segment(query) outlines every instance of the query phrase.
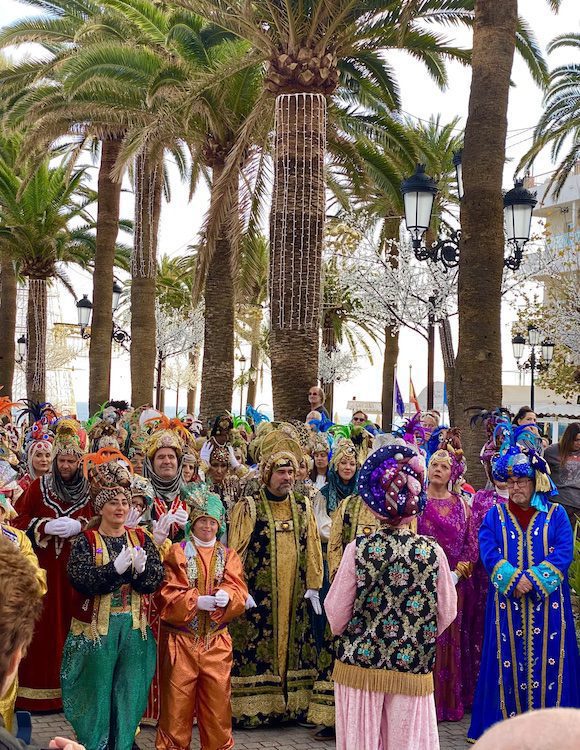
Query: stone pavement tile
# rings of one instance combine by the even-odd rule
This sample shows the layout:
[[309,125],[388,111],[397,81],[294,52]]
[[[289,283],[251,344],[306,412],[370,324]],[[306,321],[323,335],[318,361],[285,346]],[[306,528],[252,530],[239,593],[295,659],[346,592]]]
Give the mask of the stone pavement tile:
[[[286,726],[278,728],[235,732],[236,750],[334,750],[336,744],[332,741],[320,742],[313,739],[311,730],[300,727]],[[33,742],[41,747],[48,747],[48,742],[56,735],[74,737],[74,732],[62,714],[33,715]],[[469,724],[470,717],[466,716],[461,722],[447,722],[439,725],[440,743],[440,750],[466,750],[470,747],[466,741],[466,734]],[[155,750],[155,729],[149,726],[143,726],[137,738],[137,743],[142,750]],[[196,730],[194,727],[194,738],[190,750],[199,750],[200,746]]]

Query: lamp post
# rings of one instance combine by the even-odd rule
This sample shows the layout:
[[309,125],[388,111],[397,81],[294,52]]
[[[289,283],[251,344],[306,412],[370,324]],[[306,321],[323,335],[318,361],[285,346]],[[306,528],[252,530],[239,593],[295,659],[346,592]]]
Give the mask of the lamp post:
[[[445,270],[459,266],[459,243],[461,235],[461,229],[453,230],[448,237],[441,237],[428,248],[424,243],[424,237],[430,225],[435,196],[438,192],[437,182],[425,173],[425,165],[417,164],[414,174],[400,183],[404,202],[405,224],[411,235],[415,257],[420,261],[440,262]],[[516,180],[513,188],[504,194],[504,218],[507,244],[514,249],[504,259],[504,266],[512,270],[517,270],[522,263],[524,246],[530,238],[532,212],[537,202],[535,195],[523,187],[523,180]],[[462,150],[454,151],[453,157],[459,200],[463,198]]]
[[508,244],[513,247],[513,251],[504,261],[504,265],[512,270],[517,270],[520,266],[523,259],[523,250],[530,237],[532,213],[537,201],[534,195],[523,186],[523,180],[516,180],[512,189],[504,195],[504,220]]
[[80,334],[83,339],[87,339],[90,338],[90,332],[86,331],[87,327],[89,326],[93,307],[92,303],[86,294],[76,303],[78,319],[78,324],[80,328]]
[[[86,340],[90,339],[91,333],[87,329],[90,323],[93,306],[86,293],[76,304],[81,337]],[[113,318],[112,325],[111,340],[127,349],[126,345],[131,339],[130,334],[120,327]],[[118,308],[122,291],[122,285],[115,279],[113,284],[112,293],[112,313],[114,314]]]
[[23,363],[25,361],[27,353],[27,340],[24,334],[17,339],[17,352],[18,358],[17,360],[19,364]]
[[244,378],[244,374],[247,360],[243,354],[239,358],[239,362],[241,370],[240,381],[240,417],[244,416],[243,415],[243,400]]
[[[533,412],[535,409],[535,375],[536,371],[542,371],[548,368],[553,358],[554,352],[554,343],[550,340],[541,341],[541,333],[535,325],[529,324],[527,332],[527,338],[520,334],[513,337],[512,342],[513,353],[520,371],[530,369],[531,379],[530,407]],[[520,364],[520,360],[523,356],[526,344],[530,347],[530,355],[528,359]],[[536,347],[541,347],[541,361],[538,361],[536,357]]]

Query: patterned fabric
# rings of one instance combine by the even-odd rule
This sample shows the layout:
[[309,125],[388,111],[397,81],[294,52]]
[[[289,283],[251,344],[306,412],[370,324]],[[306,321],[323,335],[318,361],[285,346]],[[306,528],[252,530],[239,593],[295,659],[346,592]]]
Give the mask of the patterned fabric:
[[[292,518],[287,529],[278,528],[281,522],[274,521],[269,502],[263,491],[249,499],[255,504],[255,524],[245,556],[245,566],[248,588],[257,605],[230,626],[234,649],[232,676],[232,706],[235,726],[257,726],[279,720],[295,719],[304,720],[315,675],[316,651],[310,620],[308,601],[304,599],[307,567],[306,562],[307,536],[309,516],[307,501],[302,497],[292,493],[290,497]],[[279,533],[293,534],[297,553],[297,563],[294,573],[286,674],[281,675],[278,660],[277,548],[276,539]]]
[[[487,599],[485,638],[468,739],[475,740],[492,724],[520,713],[541,708],[580,706],[580,664],[577,647],[567,574],[573,555],[573,533],[563,506],[551,504],[549,510],[536,512],[527,529],[523,529],[506,505],[496,505],[487,513],[479,533],[481,559],[492,580]],[[511,585],[503,591],[493,583],[493,573],[505,562],[517,569],[517,581],[524,573],[533,584],[533,591],[522,596],[515,596]]]
[[[356,570],[357,578],[357,595],[351,620],[338,644],[337,658],[344,663],[366,668],[425,674],[433,670],[437,629],[436,613],[437,607],[436,586],[438,566],[435,546],[431,540],[413,534],[409,529],[393,530],[384,527],[371,536],[357,538]],[[392,565],[393,557],[398,560]]]

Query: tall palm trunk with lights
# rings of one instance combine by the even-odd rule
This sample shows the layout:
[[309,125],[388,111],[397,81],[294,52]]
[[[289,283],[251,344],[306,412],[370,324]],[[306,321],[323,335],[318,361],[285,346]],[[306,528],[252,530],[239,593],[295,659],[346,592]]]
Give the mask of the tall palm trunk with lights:
[[469,427],[469,414],[465,411],[476,404],[490,409],[502,403],[501,312],[501,287],[503,271],[504,243],[502,188],[507,128],[507,110],[517,25],[517,0],[505,0],[500,3],[487,0],[476,0],[473,40],[472,78],[463,154],[463,173],[464,195],[461,207],[461,222],[462,230],[458,286],[459,340],[455,371],[455,412],[458,426],[462,429],[463,443],[472,483],[483,486],[484,480],[479,461],[479,451],[485,436]]

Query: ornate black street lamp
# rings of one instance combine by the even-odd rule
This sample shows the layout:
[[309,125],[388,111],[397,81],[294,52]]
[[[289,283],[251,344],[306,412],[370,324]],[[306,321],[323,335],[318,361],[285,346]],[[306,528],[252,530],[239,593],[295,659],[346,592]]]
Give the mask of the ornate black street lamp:
[[[406,226],[411,235],[415,257],[420,261],[440,262],[445,270],[456,267],[459,262],[459,242],[461,235],[461,229],[453,230],[448,237],[442,237],[428,246],[424,244],[424,236],[430,225],[433,206],[438,189],[436,181],[425,173],[425,165],[417,164],[414,174],[402,182],[401,189],[404,201],[405,220]],[[537,202],[535,195],[523,187],[523,180],[516,180],[514,188],[504,195],[504,215],[507,243],[514,249],[504,260],[504,265],[511,270],[518,270],[523,259],[523,250],[530,237],[532,212]],[[459,199],[463,198],[462,150],[457,150],[453,155]]]
[[[91,333],[87,329],[90,323],[93,306],[87,295],[83,295],[83,298],[76,303],[81,338],[86,340],[91,338]],[[111,339],[116,343],[126,348],[126,344],[131,340],[130,334],[123,329],[113,320],[112,325]],[[116,279],[113,284],[112,295],[112,314],[118,309],[122,287]]]
[[[550,340],[541,341],[541,334],[538,328],[531,323],[528,327],[527,338],[520,334],[513,337],[512,342],[513,353],[520,371],[530,370],[531,378],[530,407],[532,411],[535,409],[535,373],[547,370],[554,356],[554,343]],[[520,362],[527,344],[530,348],[530,356],[525,362]],[[541,361],[538,361],[536,357],[536,347],[541,347]]]
[[17,353],[18,357],[17,362],[20,364],[24,362],[26,358],[27,352],[27,340],[24,334],[18,338],[16,343],[17,345]]

